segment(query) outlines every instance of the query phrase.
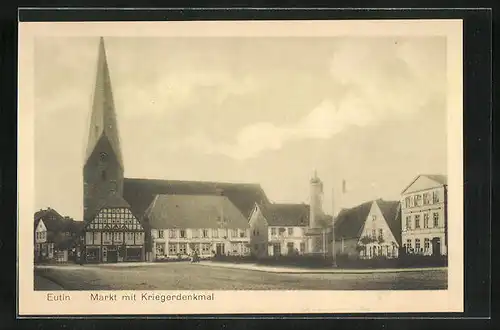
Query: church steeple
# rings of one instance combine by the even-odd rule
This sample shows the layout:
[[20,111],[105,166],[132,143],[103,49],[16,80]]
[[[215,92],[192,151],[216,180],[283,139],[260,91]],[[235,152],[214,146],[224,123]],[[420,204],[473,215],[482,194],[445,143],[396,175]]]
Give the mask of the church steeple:
[[84,194],[84,220],[90,221],[104,204],[113,196],[117,198],[123,195],[124,165],[121,152],[117,121],[112,91],[111,81],[103,38],[101,38],[99,45],[96,76],[88,138],[83,170]]
[[109,69],[106,56],[106,52],[103,38],[101,36],[99,45],[96,77],[93,98],[92,111],[89,130],[88,140],[85,158],[86,163],[94,151],[100,139],[104,137],[108,140],[121,167],[123,168],[123,161],[121,151],[119,135],[116,115]]

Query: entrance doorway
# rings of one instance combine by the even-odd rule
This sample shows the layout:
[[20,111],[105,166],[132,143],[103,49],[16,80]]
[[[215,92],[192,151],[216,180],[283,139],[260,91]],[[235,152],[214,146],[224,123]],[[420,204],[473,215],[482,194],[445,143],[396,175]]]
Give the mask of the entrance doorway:
[[433,238],[432,241],[432,255],[437,256],[441,255],[441,245],[440,238]]
[[275,243],[274,245],[273,243],[273,256],[280,256],[281,254],[281,245],[279,243]]
[[216,246],[216,255],[224,255],[225,253],[224,248],[224,244],[222,243],[217,243]]
[[107,254],[107,262],[110,263],[116,263],[118,260],[118,251],[115,249],[112,250],[108,249]]

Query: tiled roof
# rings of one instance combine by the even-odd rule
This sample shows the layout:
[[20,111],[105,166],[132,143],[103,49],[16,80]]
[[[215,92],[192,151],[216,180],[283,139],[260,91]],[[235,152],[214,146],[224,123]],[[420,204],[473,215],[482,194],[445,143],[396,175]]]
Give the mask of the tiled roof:
[[385,201],[379,198],[378,200],[366,202],[350,209],[345,209],[340,212],[335,222],[335,237],[352,238],[358,238],[372,206],[373,202],[376,202],[380,209],[388,225],[399,244],[401,243],[401,229],[400,212],[400,203],[397,201]]
[[[226,196],[202,195],[157,195],[145,213],[145,215],[151,228],[248,228],[249,226],[247,219],[231,201]],[[223,217],[224,221],[220,221]]]
[[309,226],[309,205],[303,204],[276,204],[272,203],[274,204],[259,205],[262,212],[267,221],[269,226]]
[[99,205],[98,204],[97,210],[98,212],[101,208],[105,208],[107,207],[112,208],[116,208],[120,207],[125,208],[130,208],[129,204],[123,197],[118,194],[109,194],[105,200]]
[[357,238],[361,231],[367,217],[370,211],[373,201],[369,201],[349,209],[344,209],[340,211],[335,222],[335,237],[352,238]]
[[141,179],[132,179],[126,178],[124,181],[124,198],[131,205],[132,209],[138,216],[142,215],[152,202],[156,195],[219,195],[221,194],[227,197],[243,214],[248,219],[254,207],[255,203],[269,203],[268,199],[260,185],[256,184],[232,183],[193,181],[165,180]]

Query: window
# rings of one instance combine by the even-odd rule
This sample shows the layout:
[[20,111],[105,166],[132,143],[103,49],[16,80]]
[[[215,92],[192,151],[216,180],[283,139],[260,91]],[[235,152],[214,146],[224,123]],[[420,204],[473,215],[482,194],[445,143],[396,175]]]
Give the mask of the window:
[[384,238],[383,231],[383,229],[379,229],[378,235],[378,239],[381,240],[385,239]]
[[212,237],[214,238],[218,238],[219,236],[218,229],[212,229]]
[[101,240],[101,233],[99,232],[94,232],[93,234],[94,244],[100,244]]
[[86,244],[89,245],[93,244],[93,233],[91,232],[86,232]]
[[186,243],[180,243],[179,246],[179,253],[182,254],[186,254]]
[[201,252],[205,255],[210,254],[210,244],[208,244],[204,243],[205,244],[202,244]]
[[429,251],[430,247],[430,240],[429,238],[425,238],[424,241],[424,251],[427,251],[425,252]]
[[374,229],[372,229],[372,234],[371,235],[373,239],[376,239],[376,230]]
[[164,230],[158,230],[158,238],[164,238]]
[[424,193],[423,196],[423,205],[429,205],[430,203],[430,193]]
[[101,179],[102,181],[106,181],[107,179],[107,174],[105,170],[102,170],[101,173]]
[[415,248],[416,252],[419,252],[420,250],[420,239],[415,239]]
[[110,190],[112,193],[116,192],[117,188],[117,184],[116,180],[111,180],[110,183]]
[[415,195],[415,206],[421,206],[422,204],[422,195],[418,194],[419,195]]
[[156,254],[160,256],[163,256],[165,253],[165,244],[163,243],[157,243],[156,246]]
[[433,212],[433,227],[436,228],[439,226],[439,213],[435,212],[434,214]]
[[435,191],[433,193],[433,202],[434,204],[439,203],[439,192]]
[[406,216],[406,228],[407,230],[411,230],[412,228],[411,216]]
[[305,252],[305,244],[306,243],[302,242],[300,244],[300,252]]
[[231,236],[232,238],[237,237],[238,237],[238,230],[236,229],[232,229],[231,232]]
[[246,230],[240,230],[239,234],[240,236],[240,238],[242,238],[246,237]]
[[288,234],[289,236],[293,236],[293,228],[288,228]]
[[429,215],[428,213],[424,213],[423,217],[424,221],[424,228],[429,228]]
[[406,197],[405,200],[405,204],[406,208],[412,207],[411,206],[410,197]]
[[209,237],[208,232],[208,230],[207,229],[203,229],[202,232],[202,236],[203,238],[207,238]]
[[407,249],[411,249],[412,245],[412,243],[411,239],[407,239],[406,243]]
[[173,243],[175,244],[169,243],[169,255],[173,255],[177,254],[177,244]]
[[181,229],[180,232],[180,238],[186,238],[186,231],[183,229]]
[[376,221],[377,218],[376,215],[372,215],[372,221]]
[[276,228],[271,228],[271,235],[276,235],[277,233],[277,232]]
[[416,215],[415,216],[415,227],[416,229],[420,228],[420,215],[418,214]]

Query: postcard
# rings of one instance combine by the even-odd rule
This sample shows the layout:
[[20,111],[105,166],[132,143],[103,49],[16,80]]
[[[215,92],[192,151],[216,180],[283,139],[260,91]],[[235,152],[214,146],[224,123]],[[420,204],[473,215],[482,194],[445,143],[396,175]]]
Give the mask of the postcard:
[[18,255],[18,304],[19,316],[148,314],[153,315],[308,313],[463,312],[462,20],[344,20],[340,21],[187,21],[165,22],[20,22],[19,27],[19,95],[18,176],[19,180]]

